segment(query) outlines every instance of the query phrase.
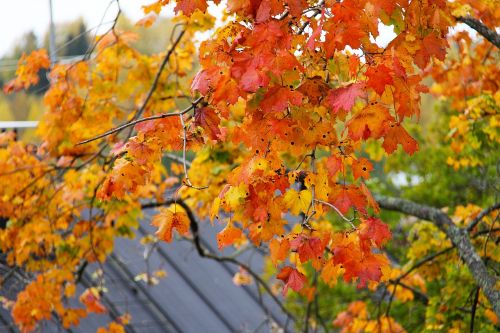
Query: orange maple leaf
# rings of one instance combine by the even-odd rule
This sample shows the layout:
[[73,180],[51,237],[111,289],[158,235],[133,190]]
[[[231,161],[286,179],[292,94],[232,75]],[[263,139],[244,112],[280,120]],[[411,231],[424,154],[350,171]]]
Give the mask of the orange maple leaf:
[[353,161],[352,167],[353,175],[356,180],[360,177],[362,177],[366,179],[370,177],[370,173],[373,169],[373,166],[369,160],[365,158],[360,158],[358,159]]
[[286,239],[284,239],[280,241],[279,240],[274,238],[270,241],[269,246],[270,252],[270,256],[273,263],[276,266],[279,261],[281,261],[285,260],[289,253],[290,249],[290,242]]
[[160,208],[160,213],[154,216],[152,220],[152,225],[158,227],[156,234],[158,238],[167,242],[171,242],[173,229],[175,228],[179,234],[184,235],[188,234],[190,225],[189,219],[187,215],[184,211],[173,211],[167,208]]
[[176,8],[175,6],[174,10],[177,15],[180,10],[183,14],[187,16],[191,16],[197,9],[201,11],[201,12],[205,12],[208,7],[207,1],[205,0],[178,0],[177,3]]
[[373,88],[380,96],[384,92],[385,86],[393,83],[393,78],[392,78],[390,69],[382,64],[375,67],[371,67],[366,71],[365,75],[368,79],[367,86]]
[[386,132],[388,123],[394,119],[390,114],[388,108],[382,105],[383,104],[373,102],[362,110],[356,113],[347,123],[349,137],[354,140],[364,139],[365,140],[370,137],[379,138]]
[[106,313],[107,311],[103,304],[100,301],[100,296],[98,291],[94,288],[89,288],[84,291],[81,295],[79,299],[86,307],[88,311],[96,313]]
[[397,149],[397,145],[400,144],[403,146],[404,151],[411,155],[418,150],[418,142],[408,134],[408,132],[398,123],[394,123],[389,126],[388,132],[384,136],[384,141],[382,145],[386,152],[389,154],[393,153]]
[[223,249],[224,247],[229,246],[233,244],[238,240],[242,238],[243,234],[241,230],[241,229],[234,227],[233,223],[228,223],[224,229],[220,232],[217,235],[217,241],[218,247],[219,249]]

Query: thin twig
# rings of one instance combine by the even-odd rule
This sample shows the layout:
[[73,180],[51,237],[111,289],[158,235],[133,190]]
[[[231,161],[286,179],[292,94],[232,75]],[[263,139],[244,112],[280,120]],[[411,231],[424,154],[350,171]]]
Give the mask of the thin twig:
[[473,301],[471,312],[470,331],[470,333],[473,333],[474,331],[474,324],[477,306],[479,298],[479,295],[480,287],[476,287],[474,300]]
[[485,209],[478,214],[476,218],[471,221],[467,227],[466,230],[470,232],[483,218],[492,212],[496,210],[500,209],[500,202],[498,203],[497,203],[492,206]]
[[328,202],[322,200],[316,199],[315,200],[315,201],[321,204],[323,204],[335,210],[341,218],[350,224],[353,229],[356,229],[356,226],[351,222],[355,219],[349,219],[341,213],[339,209],[334,205]]
[[182,30],[168,51],[159,67],[152,84],[146,98],[136,114],[133,119],[138,119],[142,114],[145,110],[148,103],[156,89],[158,85],[160,77],[165,67],[180,41],[185,34],[186,30]]
[[105,137],[120,131],[131,126],[147,121],[166,118],[175,116],[179,116],[183,115],[193,109],[198,104],[202,101],[203,97],[199,97],[198,99],[193,102],[190,106],[183,110],[179,112],[171,113],[165,113],[152,116],[134,120],[121,125],[115,128],[95,137],[85,140],[77,144],[77,146],[91,142]]

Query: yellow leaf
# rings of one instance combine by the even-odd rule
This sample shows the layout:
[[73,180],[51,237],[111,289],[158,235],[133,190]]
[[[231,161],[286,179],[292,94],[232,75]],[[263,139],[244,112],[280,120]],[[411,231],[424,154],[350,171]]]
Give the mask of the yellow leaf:
[[337,282],[338,277],[342,276],[345,270],[341,265],[334,265],[333,260],[329,260],[325,266],[324,267],[321,273],[321,278],[331,287],[335,286]]
[[284,202],[293,214],[297,215],[301,212],[306,213],[311,203],[312,195],[309,190],[303,190],[299,192],[291,189],[285,193]]

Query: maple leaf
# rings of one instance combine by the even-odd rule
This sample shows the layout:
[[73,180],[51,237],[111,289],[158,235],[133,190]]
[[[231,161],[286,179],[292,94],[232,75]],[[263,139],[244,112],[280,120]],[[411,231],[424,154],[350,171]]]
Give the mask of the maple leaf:
[[347,282],[357,278],[358,280],[358,288],[364,287],[368,281],[379,281],[382,275],[381,267],[386,266],[388,263],[384,255],[372,254],[370,247],[366,248],[359,243],[362,241],[357,233],[352,233],[346,236],[342,234],[336,234],[333,241],[335,245],[332,249],[333,253],[333,264],[340,265],[345,269],[344,276],[344,280]]
[[353,83],[355,84],[350,84],[344,87],[339,88],[329,91],[326,100],[327,105],[331,107],[334,113],[338,113],[341,109],[346,111],[350,111],[354,105],[356,98],[361,97],[365,94],[363,90],[364,85],[361,83]]
[[279,86],[275,86],[270,89],[265,95],[263,99],[260,103],[260,106],[264,112],[281,112],[285,110],[290,105],[300,105],[303,97],[301,93],[297,91],[284,87]]
[[191,92],[199,91],[203,95],[207,95],[210,89],[215,89],[222,77],[221,70],[218,66],[212,66],[208,68],[202,69],[197,73],[192,82],[191,87]]
[[138,21],[137,21],[135,25],[141,27],[149,27],[155,23],[158,17],[158,15],[153,12],[150,12],[150,13]]
[[349,208],[353,207],[362,212],[366,211],[365,207],[367,202],[365,197],[360,190],[356,185],[346,185],[344,186],[340,185],[336,185],[332,190],[329,201],[336,207],[344,214],[348,212]]
[[167,208],[160,208],[160,213],[154,216],[152,220],[152,225],[158,227],[156,234],[158,238],[167,242],[171,242],[173,229],[176,229],[179,234],[183,235],[187,235],[189,232],[190,223],[189,219],[187,215],[184,211],[173,211]]
[[301,273],[296,269],[289,266],[284,266],[281,270],[276,277],[284,282],[285,284],[283,291],[284,297],[287,293],[289,287],[296,292],[300,291],[303,287],[306,281],[305,275]]
[[319,259],[323,256],[324,248],[325,250],[325,245],[320,238],[316,237],[308,237],[300,235],[294,239],[290,243],[291,249],[295,251],[299,254],[299,260],[303,263],[311,259]]
[[220,140],[222,135],[221,130],[219,127],[220,121],[219,117],[213,108],[207,107],[203,107],[195,110],[195,114],[194,121],[194,125],[203,128],[208,135],[211,140]]
[[368,159],[364,158],[360,158],[357,160],[353,160],[352,169],[354,177],[356,181],[359,177],[362,177],[366,179],[370,177],[370,173],[373,169],[373,166]]
[[289,253],[290,249],[290,242],[286,239],[280,240],[273,238],[269,244],[270,254],[270,256],[272,261],[275,266],[277,265],[279,261],[281,261],[285,260]]
[[96,313],[106,313],[107,311],[103,304],[100,302],[100,298],[99,293],[95,288],[89,288],[84,291],[81,295],[79,299],[86,307],[88,311]]
[[328,172],[328,174],[332,177],[336,175],[339,171],[343,173],[344,171],[344,162],[342,156],[339,156],[335,154],[332,154],[332,155],[328,157],[326,161],[326,165]]
[[202,12],[205,12],[208,6],[206,0],[177,0],[177,4],[174,10],[176,14],[181,10],[183,14],[187,16],[191,16],[194,12],[194,11],[198,9]]
[[289,8],[290,14],[291,12],[292,17],[299,17],[301,16],[304,9],[307,8],[307,1],[305,0],[286,0],[286,2]]
[[16,71],[16,77],[4,86],[4,92],[6,94],[29,88],[30,86],[38,83],[40,79],[38,74],[40,70],[49,68],[50,64],[50,60],[47,52],[44,48],[39,50],[35,50],[28,55],[23,53],[18,62],[18,67]]
[[217,234],[217,241],[218,247],[219,249],[223,249],[224,247],[232,245],[236,241],[242,239],[243,234],[242,233],[241,229],[234,227],[233,223],[228,223],[224,229]]
[[379,138],[386,132],[388,123],[394,119],[390,114],[388,109],[384,106],[378,103],[372,103],[356,113],[346,124],[348,128],[350,138],[354,140],[364,139],[365,140],[370,137]]
[[378,254],[374,254],[376,255],[371,255],[367,256],[362,260],[360,265],[359,270],[356,274],[359,280],[357,287],[361,288],[365,287],[368,281],[376,281],[376,282],[380,281],[382,274],[381,268],[389,264],[385,256]]
[[284,202],[291,212],[296,215],[300,213],[301,211],[305,213],[309,207],[311,203],[312,195],[309,190],[303,190],[299,192],[293,189],[289,189],[286,193],[284,197]]
[[380,213],[380,209],[378,204],[372,195],[365,183],[361,183],[360,186],[361,191],[365,196],[367,200],[367,204],[372,207],[375,213]]
[[255,15],[256,22],[260,23],[266,21],[272,16],[273,16],[277,15],[283,11],[283,3],[271,0],[262,0],[259,5]]
[[393,83],[393,79],[391,75],[391,72],[389,68],[383,64],[373,67],[369,67],[365,74],[368,79],[366,84],[377,92],[381,96],[385,89],[385,86]]
[[269,82],[269,78],[266,74],[259,70],[255,68],[251,67],[246,67],[246,69],[243,73],[239,82],[240,87],[245,91],[250,92],[254,92],[263,87],[267,86]]
[[312,32],[306,44],[306,45],[309,49],[310,50],[314,50],[314,49],[316,45],[316,39],[321,36],[322,28],[324,20],[324,10],[323,8],[322,13],[322,14],[319,21],[310,23],[312,30]]
[[397,149],[397,145],[400,144],[403,146],[404,151],[410,155],[414,154],[418,149],[418,142],[408,134],[408,132],[398,123],[392,123],[389,127],[388,131],[384,136],[384,141],[382,145],[385,150],[388,154],[393,153]]
[[377,218],[371,217],[367,219],[363,219],[359,227],[359,233],[360,239],[365,240],[371,240],[379,247],[384,243],[389,240],[392,236],[388,226],[379,219]]
[[168,4],[169,0],[158,0],[148,5],[145,5],[141,6],[141,7],[145,15],[152,13],[152,12],[158,15],[159,15],[162,9],[162,7]]
[[333,259],[330,259],[325,265],[322,270],[320,275],[324,282],[328,284],[330,287],[334,287],[336,285],[338,277],[342,276],[345,270],[342,266],[334,263]]
[[308,99],[309,103],[316,105],[322,100],[330,89],[328,85],[324,80],[324,79],[319,76],[316,76],[312,78],[308,78],[299,86],[298,91],[302,93],[304,97]]
[[436,33],[430,33],[424,37],[421,44],[422,46],[415,55],[415,62],[422,70],[429,64],[430,60],[433,56],[442,61],[446,55],[446,48],[448,45],[447,40],[439,37]]

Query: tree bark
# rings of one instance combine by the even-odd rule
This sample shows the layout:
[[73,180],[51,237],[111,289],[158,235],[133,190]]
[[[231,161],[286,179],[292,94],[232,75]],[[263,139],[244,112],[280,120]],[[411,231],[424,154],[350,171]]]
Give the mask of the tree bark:
[[475,250],[470,240],[467,230],[460,228],[454,224],[448,215],[436,208],[419,204],[408,200],[397,198],[381,196],[375,196],[375,199],[382,208],[410,215],[433,222],[436,226],[446,234],[458,251],[460,258],[464,261],[477,284],[481,289],[491,304],[497,316],[500,317],[500,291],[496,289],[497,278],[489,274],[485,264]]
[[464,17],[454,17],[457,21],[465,24],[476,31],[495,46],[500,49],[500,35],[494,30],[490,29],[480,21],[470,16]]

